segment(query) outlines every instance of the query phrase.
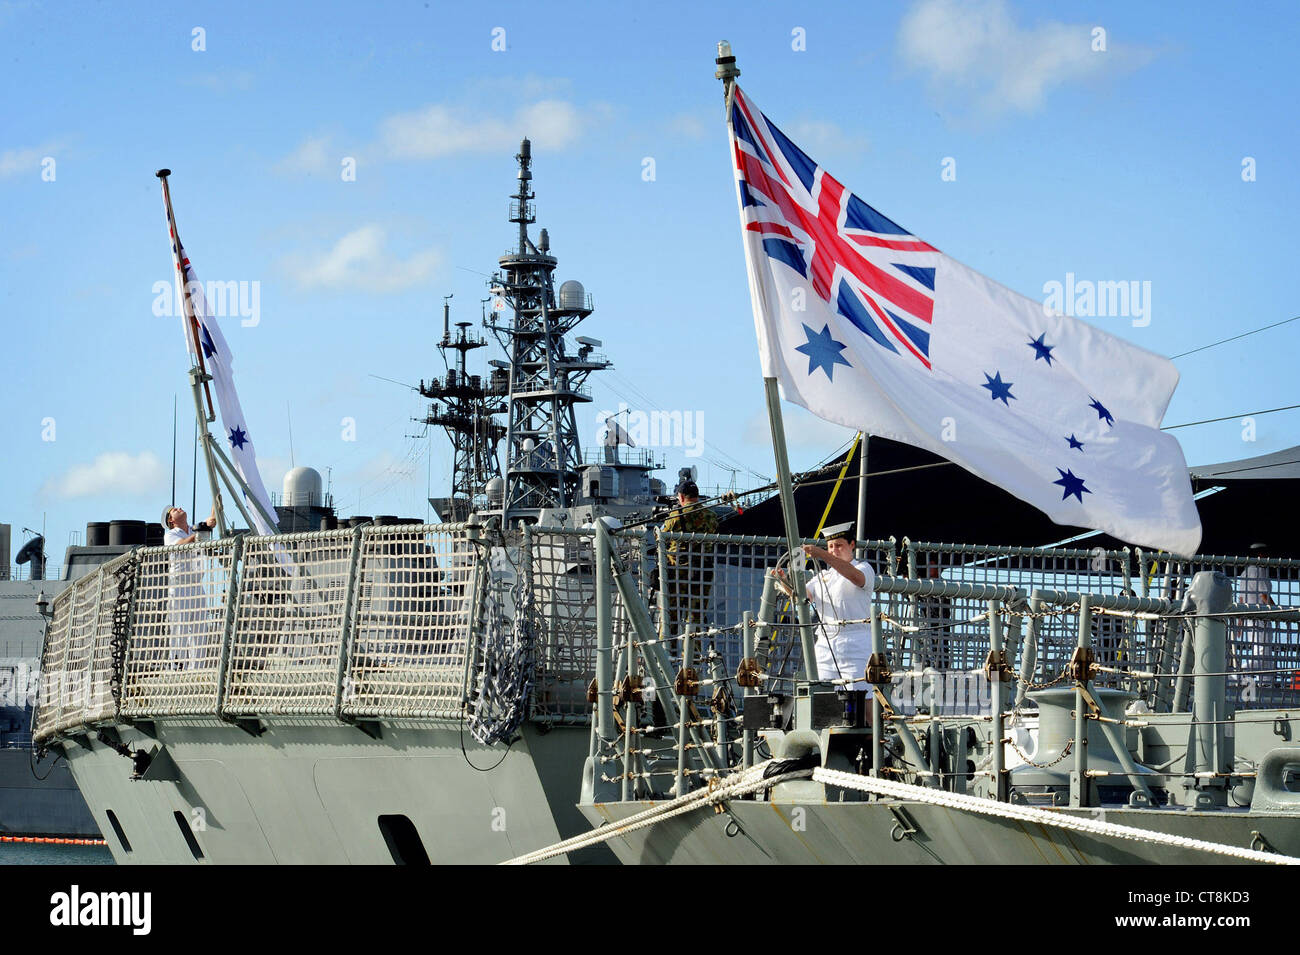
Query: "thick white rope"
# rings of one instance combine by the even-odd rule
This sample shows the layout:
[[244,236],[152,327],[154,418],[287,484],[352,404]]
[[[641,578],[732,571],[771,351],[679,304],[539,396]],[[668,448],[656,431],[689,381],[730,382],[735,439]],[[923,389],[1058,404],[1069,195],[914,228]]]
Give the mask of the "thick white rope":
[[669,800],[614,824],[603,826],[589,833],[567,839],[546,848],[534,851],[499,864],[506,865],[527,865],[604,842],[673,817],[698,809],[711,806],[794,779],[810,777],[811,771],[806,769],[778,775],[765,779],[762,774],[769,764],[770,760],[737,774],[711,788],[703,789]]
[[1259,863],[1279,865],[1300,865],[1300,858],[1248,849],[1134,827],[1098,821],[1035,807],[1013,804],[906,784],[882,778],[862,776],[826,769],[796,771],[765,779],[761,776],[768,764],[764,763],[734,776],[711,789],[702,789],[652,807],[619,822],[506,861],[504,865],[527,865],[601,843],[689,812],[774,786],[778,783],[808,776],[821,783],[908,801],[923,802],[947,808],[1077,831],[1108,838],[1131,840],[1207,852]]
[[869,777],[820,768],[813,771],[813,779],[822,783],[909,801],[924,802],[948,808],[1078,831],[1104,837],[1133,840],[1224,855],[1248,861],[1281,865],[1300,865],[1300,858],[1242,848],[1134,827],[1104,822],[1030,806],[1018,805],[911,785],[881,778]]

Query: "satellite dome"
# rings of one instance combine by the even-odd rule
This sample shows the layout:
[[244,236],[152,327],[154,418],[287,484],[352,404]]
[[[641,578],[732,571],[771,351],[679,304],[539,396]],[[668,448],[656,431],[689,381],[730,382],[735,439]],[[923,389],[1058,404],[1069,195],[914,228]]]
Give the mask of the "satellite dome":
[[490,503],[495,506],[499,506],[504,498],[505,487],[505,483],[503,479],[499,477],[493,477],[487,481],[485,488]]
[[567,280],[560,285],[558,292],[558,306],[560,310],[580,310],[586,308],[586,294],[582,283],[576,280]]
[[319,506],[323,503],[322,486],[322,477],[315,469],[308,467],[295,467],[286,473],[283,480],[283,505],[289,507],[300,506]]

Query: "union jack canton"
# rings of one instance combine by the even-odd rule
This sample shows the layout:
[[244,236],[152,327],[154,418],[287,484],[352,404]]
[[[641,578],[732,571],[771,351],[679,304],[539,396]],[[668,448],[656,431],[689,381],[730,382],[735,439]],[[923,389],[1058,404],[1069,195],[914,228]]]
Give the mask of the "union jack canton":
[[909,233],[853,194],[808,157],[735,87],[732,109],[731,140],[746,230],[760,233],[765,254],[799,273],[827,305],[833,301],[836,311],[882,348],[930,371],[930,344],[938,250]]

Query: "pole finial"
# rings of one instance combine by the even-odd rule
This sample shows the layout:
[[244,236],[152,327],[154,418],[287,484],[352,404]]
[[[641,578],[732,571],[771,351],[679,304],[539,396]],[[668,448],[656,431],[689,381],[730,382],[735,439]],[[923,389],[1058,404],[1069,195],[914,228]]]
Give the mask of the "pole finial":
[[164,168],[157,170],[155,174],[157,178],[164,179],[171,174],[171,170],[167,168]]
[[736,66],[736,58],[733,54],[730,43],[724,40],[718,42],[717,47],[718,56],[715,60],[717,67],[715,77],[729,85],[740,75],[740,71]]

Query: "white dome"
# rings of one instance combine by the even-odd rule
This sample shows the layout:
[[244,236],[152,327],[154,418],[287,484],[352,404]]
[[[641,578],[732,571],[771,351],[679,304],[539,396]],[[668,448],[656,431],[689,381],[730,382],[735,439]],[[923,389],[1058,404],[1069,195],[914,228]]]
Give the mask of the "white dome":
[[586,294],[582,283],[576,280],[567,280],[560,285],[557,296],[559,310],[578,310],[586,307]]
[[308,467],[295,467],[286,473],[283,480],[283,502],[285,506],[319,506],[323,504],[322,477],[315,469]]

